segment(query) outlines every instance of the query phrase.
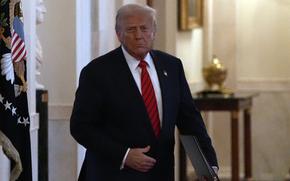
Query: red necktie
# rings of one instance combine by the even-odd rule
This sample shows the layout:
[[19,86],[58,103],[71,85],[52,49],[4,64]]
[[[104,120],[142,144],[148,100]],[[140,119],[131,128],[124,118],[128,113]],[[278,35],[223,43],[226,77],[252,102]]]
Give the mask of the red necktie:
[[141,68],[141,87],[142,95],[147,111],[149,117],[151,121],[152,126],[156,137],[159,137],[160,131],[160,122],[158,110],[157,103],[154,90],[149,74],[147,70],[147,64],[144,60],[140,60],[140,62],[138,66]]

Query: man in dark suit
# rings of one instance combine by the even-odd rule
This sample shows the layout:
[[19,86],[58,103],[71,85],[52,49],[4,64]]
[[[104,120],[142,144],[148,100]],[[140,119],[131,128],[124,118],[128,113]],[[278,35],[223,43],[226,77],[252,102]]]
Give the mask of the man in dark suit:
[[92,61],[82,70],[77,91],[71,119],[71,134],[77,141],[87,149],[79,180],[106,181],[174,181],[174,132],[176,124],[181,133],[195,135],[198,139],[202,149],[211,166],[218,166],[215,152],[200,114],[194,105],[181,62],[178,58],[160,51],[152,50],[152,46],[155,35],[156,27],[155,10],[147,6],[132,4],[120,7],[116,17],[116,33],[122,46]]

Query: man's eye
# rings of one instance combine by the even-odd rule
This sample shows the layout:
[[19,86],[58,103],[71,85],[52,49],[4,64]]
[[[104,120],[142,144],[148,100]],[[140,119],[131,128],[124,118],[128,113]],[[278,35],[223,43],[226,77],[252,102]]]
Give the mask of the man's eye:
[[136,31],[136,29],[134,28],[129,28],[126,30],[128,33],[132,33]]
[[141,31],[146,32],[150,29],[147,27],[141,27]]

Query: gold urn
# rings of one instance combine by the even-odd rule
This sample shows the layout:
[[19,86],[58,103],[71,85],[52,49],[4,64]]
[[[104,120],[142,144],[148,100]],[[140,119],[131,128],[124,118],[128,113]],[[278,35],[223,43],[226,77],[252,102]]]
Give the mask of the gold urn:
[[211,64],[208,66],[203,68],[202,73],[203,73],[203,77],[205,80],[207,84],[206,92],[224,93],[225,91],[223,84],[226,78],[227,74],[227,69],[220,63],[219,59],[215,56],[213,56]]

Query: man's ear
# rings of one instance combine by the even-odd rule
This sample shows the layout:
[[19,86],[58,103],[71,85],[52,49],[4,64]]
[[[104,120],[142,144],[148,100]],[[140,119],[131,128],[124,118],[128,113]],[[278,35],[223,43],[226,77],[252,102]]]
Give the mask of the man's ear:
[[154,40],[155,40],[156,31],[153,31],[151,34],[151,39]]
[[116,35],[117,35],[119,41],[121,42],[122,38],[122,32],[118,31],[116,31]]

